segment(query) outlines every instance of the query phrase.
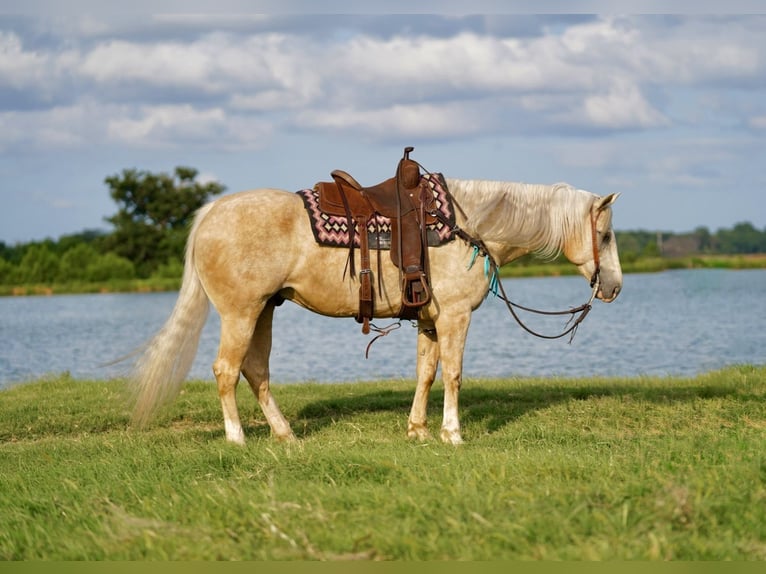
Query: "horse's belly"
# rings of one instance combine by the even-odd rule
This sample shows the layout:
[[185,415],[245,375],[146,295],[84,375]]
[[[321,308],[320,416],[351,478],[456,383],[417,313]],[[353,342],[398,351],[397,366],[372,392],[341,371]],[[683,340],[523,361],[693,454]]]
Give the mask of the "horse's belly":
[[[358,277],[352,279],[347,265],[349,253],[348,249],[304,244],[305,250],[300,262],[294,268],[280,293],[281,296],[315,312],[325,315],[339,317],[357,316],[359,308],[359,281]],[[390,317],[398,313],[400,300],[398,270],[390,263],[388,250],[381,252],[382,281],[379,286],[377,274],[377,252],[371,251],[371,280],[374,296],[374,313],[376,317]],[[359,259],[359,251],[356,249],[355,268],[358,276],[361,263]]]

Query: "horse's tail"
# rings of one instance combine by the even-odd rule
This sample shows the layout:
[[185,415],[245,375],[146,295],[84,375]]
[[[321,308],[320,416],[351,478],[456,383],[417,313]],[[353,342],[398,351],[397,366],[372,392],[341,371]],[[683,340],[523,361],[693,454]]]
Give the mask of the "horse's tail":
[[149,341],[134,367],[132,378],[134,394],[133,423],[139,427],[146,425],[156,413],[159,408],[173,400],[177,395],[183,382],[191,367],[197,351],[200,335],[206,321],[209,309],[209,300],[197,273],[195,262],[194,241],[199,224],[212,206],[212,203],[204,206],[197,212],[187,240],[183,276],[178,298],[172,313],[158,333]]

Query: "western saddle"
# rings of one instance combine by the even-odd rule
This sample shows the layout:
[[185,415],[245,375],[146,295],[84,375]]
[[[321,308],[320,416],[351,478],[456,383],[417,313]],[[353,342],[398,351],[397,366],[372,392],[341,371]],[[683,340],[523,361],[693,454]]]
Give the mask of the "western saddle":
[[347,218],[350,237],[349,257],[350,273],[355,276],[354,250],[355,232],[359,232],[359,242],[361,269],[359,275],[359,308],[356,321],[363,324],[362,331],[365,335],[371,330],[369,325],[374,313],[374,299],[371,277],[369,227],[375,225],[373,234],[378,239],[378,291],[381,285],[380,270],[380,230],[374,223],[379,215],[390,220],[391,232],[390,260],[400,269],[401,305],[396,317],[416,320],[420,308],[429,303],[431,296],[428,275],[429,269],[428,260],[427,225],[435,223],[436,218],[430,215],[434,208],[434,198],[432,193],[421,179],[419,164],[408,156],[414,148],[407,146],[398,164],[395,176],[371,187],[364,187],[345,171],[335,170],[330,173],[334,182],[320,182],[315,185],[321,209],[328,214]]

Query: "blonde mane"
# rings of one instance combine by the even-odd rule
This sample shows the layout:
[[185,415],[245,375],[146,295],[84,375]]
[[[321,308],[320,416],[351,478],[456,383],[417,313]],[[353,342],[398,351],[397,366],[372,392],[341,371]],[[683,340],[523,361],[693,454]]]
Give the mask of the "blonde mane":
[[465,212],[467,219],[463,224],[466,230],[486,242],[501,242],[519,247],[538,254],[542,257],[552,258],[560,253],[567,239],[581,235],[588,220],[587,215],[597,196],[564,183],[549,185],[480,180],[463,180],[447,179],[448,186],[456,201]]

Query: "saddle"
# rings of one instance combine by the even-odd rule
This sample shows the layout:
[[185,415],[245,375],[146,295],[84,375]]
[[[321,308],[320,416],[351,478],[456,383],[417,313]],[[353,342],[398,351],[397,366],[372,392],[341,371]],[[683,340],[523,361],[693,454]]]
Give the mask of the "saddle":
[[[427,185],[422,182],[419,164],[409,158],[409,153],[415,148],[407,146],[394,176],[376,185],[364,187],[346,171],[336,170],[330,172],[334,182],[320,182],[315,185],[321,210],[328,214],[347,218],[351,237],[349,249],[350,274],[356,275],[354,259],[354,235],[358,228],[361,269],[359,273],[359,310],[355,320],[363,324],[362,331],[369,334],[369,323],[374,313],[374,301],[371,277],[369,227],[381,216],[390,220],[391,232],[390,258],[400,271],[401,305],[396,317],[416,320],[420,308],[431,301],[431,293],[428,277],[428,247],[426,226],[435,222],[436,218],[428,214],[434,210],[434,198]],[[380,292],[380,248],[378,244],[378,283]],[[375,228],[371,234],[379,236],[379,229]]]

